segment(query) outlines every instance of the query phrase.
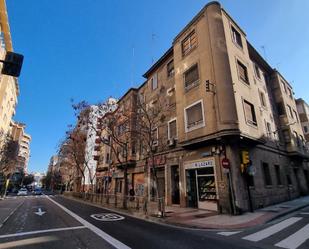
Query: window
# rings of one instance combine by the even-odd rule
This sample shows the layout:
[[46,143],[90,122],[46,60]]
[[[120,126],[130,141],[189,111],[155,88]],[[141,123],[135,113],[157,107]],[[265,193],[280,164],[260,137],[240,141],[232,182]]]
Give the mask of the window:
[[187,54],[194,48],[197,46],[197,40],[195,30],[193,30],[182,42],[182,52],[183,56]]
[[168,139],[175,138],[173,139],[177,138],[177,124],[176,119],[174,119],[168,122]]
[[294,110],[293,110],[296,121],[299,122],[297,112]]
[[306,126],[304,126],[304,132],[307,133],[308,131],[308,127]]
[[261,79],[261,76],[260,71],[258,65],[254,63],[254,68],[255,74],[258,79]]
[[184,81],[185,89],[188,90],[197,85],[199,81],[198,64],[195,64],[184,73]]
[[242,43],[242,41],[240,33],[232,26],[231,28],[232,30],[232,38],[233,42],[239,46],[239,47],[243,48]]
[[286,86],[285,81],[284,83],[281,79],[282,90],[283,89],[286,94],[287,92]]
[[264,177],[264,181],[266,186],[270,186],[272,185],[272,181],[270,173],[270,171],[268,163],[263,162],[262,165]]
[[265,94],[263,92],[259,91],[261,105],[264,107],[266,107],[266,105]]
[[254,105],[245,100],[244,99],[243,105],[244,103],[244,108],[245,116],[247,123],[252,124],[250,125],[254,125],[256,126],[257,124],[255,112],[254,107]]
[[277,105],[278,113],[280,115],[285,115],[286,113],[283,102],[279,102]]
[[170,77],[174,76],[174,62],[172,59],[167,65],[167,76]]
[[151,86],[152,90],[153,90],[157,89],[158,85],[157,76],[157,74],[153,74],[155,75],[151,78]]
[[190,106],[185,109],[185,125],[186,131],[190,131],[190,130],[199,128],[205,125],[204,122],[204,118],[202,101],[200,101]]
[[292,108],[288,105],[287,105],[289,112],[291,118],[293,118]]
[[291,135],[289,130],[283,130],[283,136],[284,140],[286,143],[290,143],[291,141]]
[[296,142],[297,147],[300,147],[300,140],[296,131],[293,131],[294,139]]
[[158,146],[158,138],[159,136],[158,132],[158,128],[154,128],[153,127],[151,136],[152,140],[152,145],[154,146]]
[[247,69],[247,67],[239,61],[237,59],[237,63],[239,78],[246,83],[249,84],[248,74]]
[[293,99],[293,96],[292,91],[288,86],[287,90],[288,88],[288,93],[290,98]]
[[265,125],[266,131],[268,137],[271,137],[272,133],[271,128],[271,124],[269,122],[265,121]]
[[276,178],[277,184],[278,185],[282,185],[281,175],[280,166],[278,165],[273,166],[275,167]]
[[288,174],[286,175],[287,179],[287,184],[288,186],[292,185],[292,183],[291,176]]

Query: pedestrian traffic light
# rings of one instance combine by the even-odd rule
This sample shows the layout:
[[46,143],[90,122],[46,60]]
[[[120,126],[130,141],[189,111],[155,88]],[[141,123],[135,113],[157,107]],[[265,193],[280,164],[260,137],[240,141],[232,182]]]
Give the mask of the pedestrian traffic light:
[[250,163],[249,152],[245,150],[244,149],[241,153],[242,158],[242,162],[245,166],[246,165]]
[[8,51],[6,54],[4,62],[3,60],[0,60],[0,62],[2,62],[3,63],[2,74],[9,75],[14,77],[18,77],[20,74],[23,62],[23,55]]

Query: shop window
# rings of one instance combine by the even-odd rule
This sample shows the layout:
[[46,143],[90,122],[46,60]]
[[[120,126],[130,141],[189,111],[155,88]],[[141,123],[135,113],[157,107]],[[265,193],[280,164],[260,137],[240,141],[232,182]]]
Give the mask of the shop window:
[[257,122],[255,112],[254,105],[249,102],[245,100],[243,102],[245,115],[246,121],[247,123],[252,125],[257,126]]
[[196,34],[194,29],[182,42],[182,52],[183,56],[187,54],[193,49],[197,46],[197,39]]
[[199,84],[199,77],[198,68],[198,64],[195,64],[184,73],[184,86],[186,90],[188,90]]
[[275,171],[276,175],[277,185],[282,185],[281,174],[280,166],[278,165],[273,166],[275,167]]
[[247,68],[244,64],[237,60],[237,65],[239,78],[244,82],[249,85],[249,81]]
[[172,59],[167,65],[167,76],[170,77],[174,76],[174,62]]
[[264,181],[266,186],[270,186],[272,185],[272,181],[270,171],[269,164],[264,162],[263,161],[262,166],[264,177]]
[[232,34],[232,38],[233,42],[241,48],[243,48],[241,36],[239,32],[232,26],[231,28]]
[[177,137],[177,123],[176,119],[174,119],[168,122],[168,139],[172,139],[172,138],[176,139]]
[[204,120],[204,116],[203,112],[204,112],[203,108],[202,101],[200,101],[190,106],[185,109],[185,125],[186,131],[188,131],[202,127],[205,125]]

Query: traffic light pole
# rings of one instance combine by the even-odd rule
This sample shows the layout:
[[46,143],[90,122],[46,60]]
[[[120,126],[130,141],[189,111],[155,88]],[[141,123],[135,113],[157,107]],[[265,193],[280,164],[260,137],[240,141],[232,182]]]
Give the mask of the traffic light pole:
[[250,212],[254,212],[252,201],[251,193],[249,183],[249,175],[246,171],[245,175],[246,183],[248,197],[248,201],[249,207]]

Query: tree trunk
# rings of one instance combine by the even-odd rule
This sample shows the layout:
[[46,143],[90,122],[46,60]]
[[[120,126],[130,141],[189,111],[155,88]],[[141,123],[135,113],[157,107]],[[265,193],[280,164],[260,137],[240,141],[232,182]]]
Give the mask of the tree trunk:
[[123,201],[123,208],[126,209],[127,209],[127,204],[128,188],[128,180],[127,165],[125,165],[124,170],[124,186]]

